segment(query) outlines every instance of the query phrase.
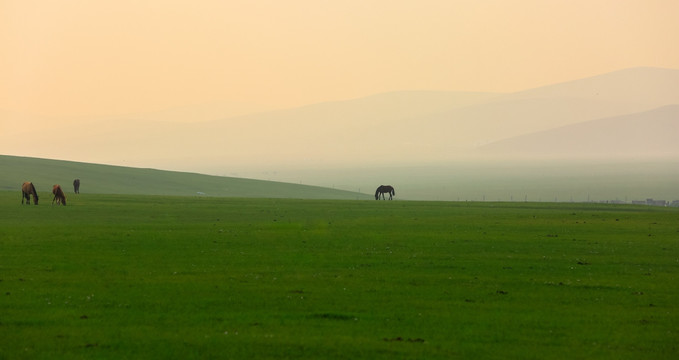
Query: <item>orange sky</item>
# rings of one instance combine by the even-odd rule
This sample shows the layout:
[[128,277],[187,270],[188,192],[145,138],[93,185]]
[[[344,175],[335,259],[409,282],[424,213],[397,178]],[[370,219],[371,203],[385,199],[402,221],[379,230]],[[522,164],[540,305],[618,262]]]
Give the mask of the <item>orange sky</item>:
[[645,66],[679,68],[678,22],[679,0],[429,0],[284,0],[234,1],[212,0],[126,0],[104,1],[74,0],[0,0],[0,110],[59,117],[98,116],[162,110],[183,105],[220,102],[240,102],[282,107],[358,97],[393,90],[451,90],[508,92],[595,75],[628,67]]

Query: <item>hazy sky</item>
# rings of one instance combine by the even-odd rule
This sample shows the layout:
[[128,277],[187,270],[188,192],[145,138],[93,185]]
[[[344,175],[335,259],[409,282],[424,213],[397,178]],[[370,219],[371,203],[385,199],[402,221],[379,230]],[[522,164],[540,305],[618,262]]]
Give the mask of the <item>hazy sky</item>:
[[0,0],[0,110],[55,116],[91,116],[153,111],[184,105],[220,102],[240,102],[289,107],[330,100],[353,98],[393,90],[448,90],[509,92],[639,66],[679,68],[679,1],[675,0],[337,0],[272,0],[244,1],[222,0]]

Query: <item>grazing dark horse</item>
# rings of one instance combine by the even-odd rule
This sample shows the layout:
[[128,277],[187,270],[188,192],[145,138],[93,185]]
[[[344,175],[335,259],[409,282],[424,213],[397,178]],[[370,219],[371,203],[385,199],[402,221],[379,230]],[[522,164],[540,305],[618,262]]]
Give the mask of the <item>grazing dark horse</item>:
[[26,200],[26,204],[30,204],[30,196],[33,195],[34,204],[38,206],[38,197],[37,192],[34,186],[31,182],[26,182],[22,184],[22,204],[24,204],[24,199]]
[[76,179],[73,181],[74,191],[77,195],[79,192],[80,183],[80,179]]
[[57,184],[53,186],[52,194],[53,192],[54,197],[52,203],[53,205],[56,199],[57,206],[58,205],[66,205],[66,198],[64,193],[60,185]]
[[394,196],[395,192],[394,188],[390,185],[380,185],[377,189],[375,193],[375,200],[379,200],[380,195],[382,195],[382,199],[385,200],[385,195],[383,194],[388,193],[389,195],[389,200],[392,200],[392,196]]

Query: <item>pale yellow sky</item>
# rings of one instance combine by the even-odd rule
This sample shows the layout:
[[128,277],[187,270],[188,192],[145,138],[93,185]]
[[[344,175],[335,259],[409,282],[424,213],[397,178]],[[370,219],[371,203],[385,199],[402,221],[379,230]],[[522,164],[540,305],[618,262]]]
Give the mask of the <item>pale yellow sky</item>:
[[185,105],[222,102],[239,102],[284,107],[351,98],[397,90],[442,90],[510,92],[637,66],[679,68],[679,1],[673,0],[348,0],[271,0],[251,1],[207,0],[130,0],[100,1],[78,0],[0,0],[0,110],[59,117],[98,116],[154,111]]

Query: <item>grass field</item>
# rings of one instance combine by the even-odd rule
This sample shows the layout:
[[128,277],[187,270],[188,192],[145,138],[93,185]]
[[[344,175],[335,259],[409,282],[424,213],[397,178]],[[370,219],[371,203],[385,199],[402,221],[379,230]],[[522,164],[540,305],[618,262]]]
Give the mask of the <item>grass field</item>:
[[672,208],[587,204],[256,199],[122,195],[70,194],[68,207],[50,206],[46,196],[39,205],[21,205],[18,191],[0,191],[0,359],[96,358],[101,359],[140,358],[217,358],[440,359],[461,358],[540,359],[551,358],[662,359],[679,357],[679,212]]

